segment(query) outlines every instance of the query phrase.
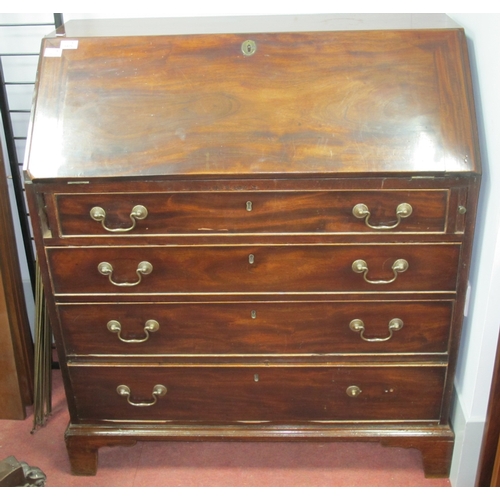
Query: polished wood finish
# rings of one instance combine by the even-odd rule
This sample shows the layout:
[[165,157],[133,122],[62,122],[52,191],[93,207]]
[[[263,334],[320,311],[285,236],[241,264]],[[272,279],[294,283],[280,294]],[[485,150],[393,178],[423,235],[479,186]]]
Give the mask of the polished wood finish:
[[[456,243],[443,243],[436,245],[416,244],[372,245],[205,246],[161,246],[149,247],[137,246],[114,248],[49,248],[47,253],[55,295],[75,294],[118,295],[139,294],[270,293],[361,291],[454,291],[456,284],[456,271],[461,246]],[[142,275],[140,283],[134,286],[118,286],[138,282],[137,269],[142,260],[151,263],[153,268],[150,274]],[[366,261],[369,269],[366,278],[376,283],[368,283],[361,274],[353,271],[352,264],[359,259]],[[392,283],[383,283],[394,278],[393,264],[399,259],[406,259],[409,269],[400,273]],[[101,262],[108,262],[113,266],[112,280],[119,285],[112,284],[108,276],[100,273],[98,267]],[[78,292],[74,289],[75,280],[79,283]]]
[[98,206],[106,210],[106,224],[110,230],[127,229],[132,226],[130,216],[134,206],[140,204],[148,209],[148,217],[137,224],[130,234],[137,235],[192,234],[312,233],[373,232],[361,219],[352,218],[352,208],[361,202],[371,208],[371,225],[395,224],[397,206],[401,203],[410,203],[415,213],[414,217],[404,220],[396,230],[404,232],[444,232],[448,191],[401,190],[393,192],[393,197],[389,198],[379,191],[316,191],[292,192],[281,191],[230,193],[226,192],[184,193],[140,193],[89,195],[58,195],[55,200],[62,236],[78,236],[84,234],[102,236],[110,234],[101,224],[88,216],[93,207]]
[[[106,367],[91,365],[77,366],[73,363],[69,369],[80,423],[99,419],[103,414],[112,420],[169,421],[176,423],[192,420],[209,423],[267,421],[291,423],[309,421],[398,421],[402,420],[435,421],[439,420],[442,390],[446,367],[442,365],[434,366],[364,366],[348,365],[335,367],[280,365],[237,367],[221,365],[202,365],[146,368],[134,365]],[[132,403],[153,402],[152,391],[155,385],[163,384],[168,392],[152,406],[132,406],[125,397],[116,398],[117,387],[124,384],[130,388]],[[360,387],[361,393],[353,398],[345,392],[352,385]]]
[[494,487],[499,487],[500,485],[500,440],[499,440],[497,448],[495,461],[492,474],[491,486]]
[[[258,29],[227,33],[129,36],[131,25],[125,21],[123,36],[85,36],[82,23],[71,24],[44,40],[27,161],[27,187],[37,246],[71,417],[65,439],[74,474],[96,474],[99,447],[134,444],[138,440],[366,440],[421,449],[426,475],[448,475],[454,438],[449,423],[450,402],[464,308],[480,177],[480,168],[465,38],[461,28],[349,30],[337,17],[329,29],[265,33]],[[254,40],[258,49],[252,57],[242,53],[242,41]],[[364,260],[367,269],[357,272],[356,260]],[[404,258],[408,268],[392,267]],[[100,23],[86,26],[93,35]],[[354,208],[364,204],[361,216]]]
[[33,345],[25,302],[10,203],[3,154],[0,149],[0,419],[26,419],[26,407],[33,403]]
[[319,424],[312,426],[291,425],[266,425],[252,424],[196,426],[188,423],[180,426],[166,424],[160,425],[129,424],[125,423],[119,426],[83,425],[75,424],[68,427],[65,437],[73,474],[78,475],[95,475],[98,467],[98,449],[105,446],[132,446],[138,441],[176,440],[185,441],[291,441],[347,441],[358,440],[372,442],[379,442],[383,445],[407,448],[417,448],[422,452],[425,477],[446,477],[449,473],[449,466],[453,450],[453,433],[449,427],[438,428],[427,425],[409,425],[386,424],[382,433],[375,425]]
[[[144,303],[98,304],[59,304],[58,309],[64,335],[67,354],[83,355],[87,354],[146,355],[152,352],[159,356],[192,355],[219,355],[234,356],[242,353],[278,357],[293,354],[311,355],[318,353],[323,355],[368,353],[428,353],[443,354],[447,352],[453,301],[414,301],[410,302],[390,301],[331,301],[317,302],[307,301],[270,302]],[[359,332],[352,331],[349,327],[351,321],[358,318],[364,322],[366,329],[364,336],[368,339],[383,339],[390,336],[389,323],[393,318],[400,318],[404,324],[402,329],[394,333],[390,341],[364,341]],[[159,323],[158,331],[150,334],[146,341],[145,323],[151,318]],[[106,327],[111,318],[121,324],[121,336]],[[132,340],[144,342],[126,342]]]
[[[473,133],[468,125],[474,118],[467,96],[467,71],[462,55],[463,33],[459,30],[428,30],[423,38],[419,30],[396,31],[382,30],[365,32],[272,33],[252,33],[258,48],[254,56],[245,56],[240,48],[247,37],[233,34],[158,37],[106,38],[106,51],[102,51],[102,37],[79,38],[78,49],[63,50],[60,57],[42,57],[40,70],[44,76],[37,86],[38,101],[30,147],[30,173],[35,177],[73,178],[164,175],[168,165],[168,175],[256,175],[356,173],[466,172],[479,163]],[[60,49],[61,37],[46,38],[41,51]],[[57,122],[62,128],[56,133],[47,133]],[[53,152],[49,166],[46,160],[46,150]],[[61,106],[61,95],[72,105]]]

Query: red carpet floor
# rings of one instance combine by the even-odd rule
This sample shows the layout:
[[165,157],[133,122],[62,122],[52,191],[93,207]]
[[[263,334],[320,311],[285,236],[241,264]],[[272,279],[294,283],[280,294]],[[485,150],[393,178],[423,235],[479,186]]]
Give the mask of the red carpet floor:
[[140,442],[134,447],[101,448],[99,452],[99,469],[95,477],[79,477],[71,475],[63,435],[69,419],[59,370],[54,372],[53,389],[53,413],[46,426],[31,434],[32,416],[23,421],[0,420],[0,460],[12,455],[18,460],[40,468],[47,476],[46,487],[143,487],[147,486],[166,487],[361,487],[450,487],[449,479],[428,479],[424,477],[420,452],[412,449],[387,448],[375,443],[171,443]]

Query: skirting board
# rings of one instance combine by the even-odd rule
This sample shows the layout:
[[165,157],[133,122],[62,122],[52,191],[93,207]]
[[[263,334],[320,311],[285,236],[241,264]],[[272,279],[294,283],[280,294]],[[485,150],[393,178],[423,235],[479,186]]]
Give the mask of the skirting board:
[[450,473],[450,482],[453,487],[473,487],[475,483],[485,424],[485,420],[467,420],[464,413],[460,396],[455,390],[451,423],[455,434],[455,442]]

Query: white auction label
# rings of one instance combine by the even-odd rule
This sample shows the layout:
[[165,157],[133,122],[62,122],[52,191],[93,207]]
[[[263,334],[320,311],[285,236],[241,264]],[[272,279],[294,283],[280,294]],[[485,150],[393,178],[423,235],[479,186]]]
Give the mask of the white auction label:
[[61,48],[51,47],[46,47],[44,53],[44,57],[61,57],[62,53],[62,49]]
[[78,40],[62,40],[60,46],[61,49],[77,49],[78,47]]

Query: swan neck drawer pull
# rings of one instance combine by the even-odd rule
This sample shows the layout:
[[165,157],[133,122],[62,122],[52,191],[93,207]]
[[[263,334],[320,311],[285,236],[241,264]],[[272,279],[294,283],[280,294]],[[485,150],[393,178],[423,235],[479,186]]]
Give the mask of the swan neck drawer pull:
[[397,206],[396,211],[396,216],[397,220],[394,224],[390,225],[372,225],[369,221],[371,214],[366,204],[358,203],[360,204],[355,205],[352,211],[353,215],[357,218],[365,220],[365,223],[369,228],[377,230],[389,230],[394,229],[400,225],[402,218],[406,218],[411,215],[413,210],[411,205],[407,203],[402,203]]
[[112,265],[107,262],[102,262],[98,265],[98,269],[99,273],[103,275],[108,276],[109,280],[113,285],[121,287],[126,287],[135,286],[141,283],[142,277],[143,275],[147,275],[151,273],[154,267],[147,261],[142,261],[144,262],[140,262],[136,270],[136,273],[138,277],[138,281],[132,283],[128,282],[120,283],[114,281],[112,277],[113,269]]
[[167,388],[164,386],[159,384],[154,386],[152,393],[153,400],[151,401],[135,402],[131,400],[131,392],[130,388],[126,385],[119,385],[116,390],[119,395],[127,398],[128,403],[133,406],[140,407],[153,406],[157,402],[159,397],[163,397],[167,392]]
[[141,343],[146,342],[149,338],[150,333],[158,331],[159,327],[159,323],[154,320],[149,320],[145,322],[144,330],[145,336],[141,338],[135,339],[126,339],[121,336],[122,328],[120,322],[116,320],[110,320],[107,324],[107,328],[111,333],[116,333],[120,341],[127,343]]
[[394,276],[389,280],[371,280],[367,278],[367,275],[369,270],[367,264],[364,260],[359,259],[353,262],[352,266],[352,270],[356,273],[363,274],[364,280],[368,283],[377,285],[382,284],[389,284],[395,281],[398,277],[398,273],[402,273],[406,271],[409,267],[408,262],[404,259],[398,259],[393,263],[392,268]]
[[395,318],[389,321],[388,327],[389,333],[388,337],[380,338],[377,337],[373,338],[368,338],[364,336],[365,330],[365,326],[363,321],[359,319],[355,319],[350,322],[349,327],[353,332],[359,333],[362,340],[369,342],[384,342],[390,340],[392,337],[394,332],[402,329],[404,325],[403,321],[399,318]]
[[97,206],[92,208],[90,212],[91,218],[96,221],[101,223],[104,229],[109,232],[116,233],[122,233],[131,231],[135,228],[137,220],[143,220],[148,216],[148,212],[145,206],[138,205],[133,207],[132,211],[130,214],[130,218],[132,222],[132,225],[126,228],[111,228],[107,227],[105,222],[106,216],[106,211],[102,208]]

